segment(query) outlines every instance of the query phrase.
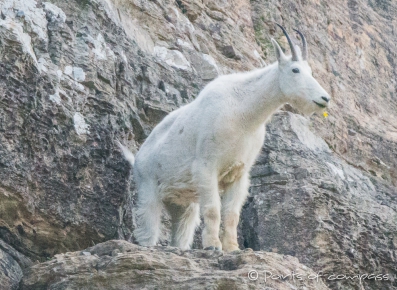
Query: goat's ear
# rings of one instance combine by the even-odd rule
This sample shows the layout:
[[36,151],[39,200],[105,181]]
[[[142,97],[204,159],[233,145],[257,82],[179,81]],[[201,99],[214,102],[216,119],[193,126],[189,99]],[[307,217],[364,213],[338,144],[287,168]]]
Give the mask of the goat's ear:
[[295,45],[295,49],[298,56],[298,59],[301,60],[302,60],[303,56],[302,58],[302,53],[301,48],[297,45]]
[[271,41],[274,47],[277,59],[280,62],[278,63],[282,63],[286,61],[287,59],[281,48],[277,42],[277,41],[272,38],[271,37]]

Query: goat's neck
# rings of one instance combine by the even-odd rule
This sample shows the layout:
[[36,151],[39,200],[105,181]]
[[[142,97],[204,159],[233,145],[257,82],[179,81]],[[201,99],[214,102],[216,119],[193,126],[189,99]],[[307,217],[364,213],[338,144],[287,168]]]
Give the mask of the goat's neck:
[[242,85],[243,89],[238,93],[242,94],[238,97],[242,102],[239,104],[240,110],[239,110],[245,129],[250,129],[255,130],[266,122],[276,110],[286,103],[286,99],[280,89],[279,84],[279,73],[278,64],[276,63],[267,67],[248,74]]

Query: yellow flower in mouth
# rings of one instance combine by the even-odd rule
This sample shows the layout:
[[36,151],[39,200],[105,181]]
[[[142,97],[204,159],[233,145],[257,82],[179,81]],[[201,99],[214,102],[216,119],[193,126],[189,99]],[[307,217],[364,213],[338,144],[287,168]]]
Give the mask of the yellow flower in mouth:
[[325,118],[329,117],[328,116],[328,113],[327,112],[323,112],[324,119]]

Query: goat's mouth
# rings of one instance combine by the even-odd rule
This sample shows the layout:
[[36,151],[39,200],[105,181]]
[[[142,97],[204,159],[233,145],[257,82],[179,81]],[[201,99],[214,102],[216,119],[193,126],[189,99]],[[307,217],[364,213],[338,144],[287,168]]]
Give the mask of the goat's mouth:
[[326,108],[327,106],[319,103],[315,101],[312,101],[321,108]]

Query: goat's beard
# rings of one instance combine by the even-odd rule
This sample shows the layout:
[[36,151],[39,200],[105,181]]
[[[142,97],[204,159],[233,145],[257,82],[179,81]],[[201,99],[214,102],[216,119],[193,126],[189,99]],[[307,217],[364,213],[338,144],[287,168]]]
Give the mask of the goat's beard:
[[302,114],[308,117],[315,113],[319,113],[323,111],[325,110],[321,108],[320,108],[314,103],[313,102],[311,103],[306,100],[297,100],[290,103],[290,104]]

